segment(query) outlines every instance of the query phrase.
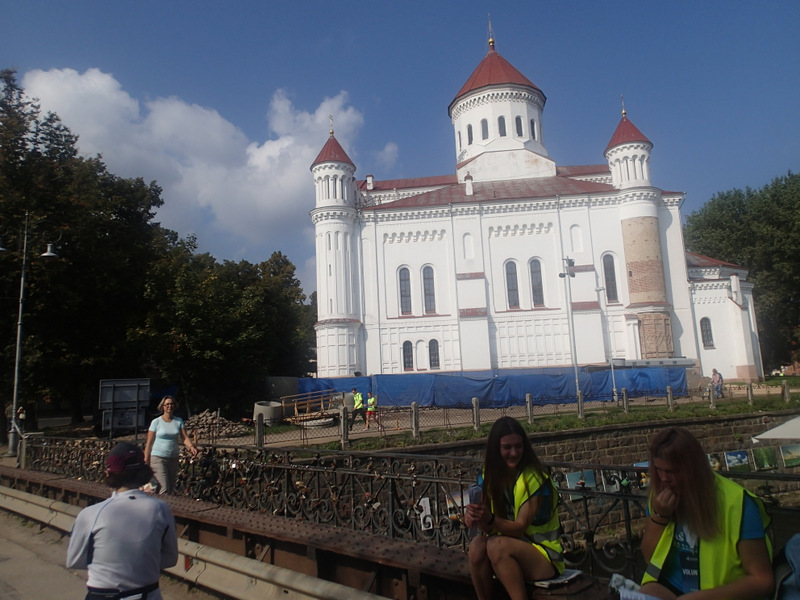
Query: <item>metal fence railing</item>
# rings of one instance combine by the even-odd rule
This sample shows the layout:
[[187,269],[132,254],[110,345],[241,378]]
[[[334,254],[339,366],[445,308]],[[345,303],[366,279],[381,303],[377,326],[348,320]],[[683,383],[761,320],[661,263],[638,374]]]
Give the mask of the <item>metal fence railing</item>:
[[[584,400],[573,397],[545,398],[526,397],[524,401],[514,405],[496,405],[471,399],[455,405],[442,407],[412,405],[403,407],[379,406],[377,423],[368,423],[360,416],[350,428],[351,415],[339,404],[329,409],[324,418],[291,423],[287,421],[262,428],[254,421],[252,433],[254,446],[263,447],[288,445],[305,446],[330,443],[347,450],[350,442],[364,437],[406,434],[418,439],[422,430],[448,430],[469,427],[476,428],[506,415],[533,423],[537,418],[572,415],[583,416],[588,414],[613,410],[628,412],[639,407],[661,407],[666,411],[672,411],[682,405],[705,404],[712,408],[719,402],[748,400],[751,406],[756,406],[759,397],[781,397],[788,403],[791,396],[788,387],[767,387],[750,384],[745,385],[726,385],[724,399],[716,399],[706,387],[698,388],[685,395],[673,395],[669,388],[632,398],[623,389],[613,398]],[[198,430],[198,443],[242,443],[242,439],[225,439],[215,435],[206,440]]]
[[[205,447],[197,457],[182,456],[177,494],[220,505],[350,530],[360,530],[373,535],[467,550],[470,538],[462,516],[468,486],[474,484],[482,462],[472,457],[333,451],[321,453],[298,448],[262,449],[228,446]],[[646,498],[646,468],[629,465],[607,465],[563,462],[546,464],[560,492],[560,515],[563,531],[562,541],[569,566],[602,578],[616,572],[635,580],[641,576],[639,544],[644,526]],[[73,440],[36,436],[23,440],[24,467],[99,482],[104,476],[103,459],[112,445],[108,440]],[[775,523],[776,547],[780,547],[800,525],[800,474],[779,471],[726,473],[762,498]]]

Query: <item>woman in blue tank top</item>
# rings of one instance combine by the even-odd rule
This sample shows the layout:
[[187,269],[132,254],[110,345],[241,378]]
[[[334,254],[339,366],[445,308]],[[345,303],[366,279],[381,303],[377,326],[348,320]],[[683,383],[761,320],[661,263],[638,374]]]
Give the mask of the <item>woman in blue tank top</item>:
[[177,403],[172,396],[165,396],[158,405],[158,409],[162,411],[162,415],[154,419],[150,425],[144,452],[145,460],[151,467],[159,484],[158,489],[159,494],[174,494],[179,464],[180,448],[179,443],[184,445],[195,457],[198,450],[186,433],[182,419],[174,415]]

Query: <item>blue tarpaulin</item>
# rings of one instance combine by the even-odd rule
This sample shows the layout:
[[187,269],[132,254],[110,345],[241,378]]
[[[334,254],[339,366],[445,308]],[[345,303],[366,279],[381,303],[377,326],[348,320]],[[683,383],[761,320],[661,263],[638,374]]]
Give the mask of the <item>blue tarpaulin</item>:
[[[571,369],[558,368],[505,371],[485,371],[470,373],[377,375],[369,377],[318,378],[301,378],[298,383],[298,394],[330,389],[340,392],[349,392],[354,387],[364,394],[370,391],[378,396],[382,406],[410,406],[413,401],[422,406],[448,407],[471,406],[472,398],[478,398],[481,406],[501,407],[524,404],[526,395],[531,394],[533,405],[575,403],[576,399],[575,372]],[[639,369],[615,369],[613,376],[610,370],[595,370],[579,369],[578,378],[584,399],[588,401],[605,401],[614,399],[612,390],[615,386],[619,394],[624,387],[629,397],[654,396],[665,396],[667,386],[671,386],[674,396],[683,396],[687,394],[686,373],[684,368],[672,367],[652,367]]]

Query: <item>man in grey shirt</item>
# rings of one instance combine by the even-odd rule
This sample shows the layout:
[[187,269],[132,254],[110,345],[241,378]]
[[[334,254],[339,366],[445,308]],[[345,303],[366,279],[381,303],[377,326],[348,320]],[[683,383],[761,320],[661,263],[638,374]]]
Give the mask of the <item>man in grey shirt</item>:
[[145,464],[143,450],[131,443],[123,442],[114,447],[106,460],[106,483],[115,490],[108,500],[85,508],[79,513],[73,526],[67,553],[67,568],[88,569],[86,600],[163,600],[158,585],[161,570],[176,565],[178,557],[177,538],[174,517],[168,504],[138,489],[150,480],[153,471]]

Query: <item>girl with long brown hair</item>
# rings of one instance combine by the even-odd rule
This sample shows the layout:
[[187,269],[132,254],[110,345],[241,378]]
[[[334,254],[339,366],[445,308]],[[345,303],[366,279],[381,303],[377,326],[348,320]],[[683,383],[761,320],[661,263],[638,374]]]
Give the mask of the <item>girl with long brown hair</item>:
[[774,585],[771,564],[771,547],[765,533],[769,520],[760,501],[739,485],[715,473],[699,441],[687,429],[671,426],[659,432],[652,439],[649,450],[649,514],[642,542],[642,551],[647,564],[641,591],[657,598],[669,600],[679,597],[698,600],[739,600],[759,598],[770,593]]
[[564,568],[560,538],[561,530],[557,512],[558,493],[547,472],[538,459],[524,430],[518,421],[510,417],[502,417],[495,422],[487,439],[482,488],[482,502],[468,505],[466,509],[466,525],[477,528],[483,533],[472,540],[469,551],[469,561],[472,579],[479,600],[489,600],[492,596],[493,574],[501,582],[512,600],[526,599],[525,581],[542,580],[558,576]]

